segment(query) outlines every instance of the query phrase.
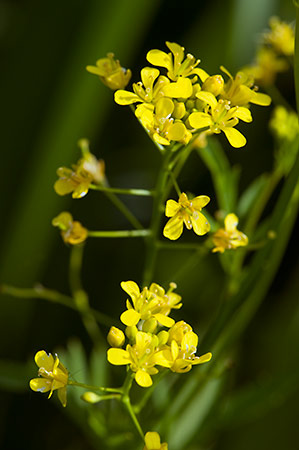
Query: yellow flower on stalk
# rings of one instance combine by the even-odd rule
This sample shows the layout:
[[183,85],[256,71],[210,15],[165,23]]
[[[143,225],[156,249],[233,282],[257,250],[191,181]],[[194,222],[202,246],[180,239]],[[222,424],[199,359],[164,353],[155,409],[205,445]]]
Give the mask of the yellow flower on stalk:
[[279,104],[274,110],[271,118],[269,124],[271,130],[276,137],[281,140],[287,140],[292,141],[296,136],[299,132],[298,115],[293,111],[289,111],[283,106]]
[[262,106],[268,106],[271,102],[271,98],[267,94],[256,92],[256,88],[254,85],[254,79],[246,73],[239,71],[234,78],[227,69],[222,66],[221,65],[221,69],[229,78],[228,82],[224,84],[223,89],[221,93],[221,98],[230,102],[230,106],[246,106],[250,103],[256,104]]
[[201,212],[202,208],[208,204],[211,199],[207,196],[201,195],[189,200],[187,194],[182,193],[177,202],[171,199],[167,201],[166,206],[165,215],[171,219],[166,224],[163,231],[163,235],[169,239],[174,240],[178,239],[181,235],[183,231],[183,224],[189,230],[193,228],[194,232],[198,235],[205,235],[210,229],[210,224]]
[[207,105],[204,112],[195,112],[191,114],[188,119],[191,127],[197,129],[205,128],[208,127],[208,134],[218,134],[223,132],[231,145],[236,148],[240,148],[246,144],[246,139],[239,131],[234,128],[239,122],[239,119],[246,122],[252,122],[252,117],[248,108],[240,106],[230,107],[230,101],[221,99],[217,101],[216,97],[210,92],[201,91],[196,94],[196,97]]
[[[142,387],[148,387],[152,385],[152,380],[151,375],[154,375],[158,373],[158,369],[154,367],[157,364],[156,359],[159,354],[158,348],[159,344],[159,338],[155,335],[139,331],[136,334],[136,341],[134,345],[127,344],[126,350],[118,348],[110,348],[107,353],[107,358],[110,363],[114,365],[130,365],[130,369],[135,373],[135,381]],[[168,362],[163,360],[164,364],[169,364]]]
[[294,33],[294,29],[288,24],[282,21],[277,17],[271,17],[269,23],[270,27],[270,31],[264,33],[263,38],[264,42],[272,46],[275,51],[286,56],[290,56],[294,54],[295,38]]
[[273,49],[265,47],[261,47],[257,53],[256,60],[256,64],[243,68],[243,72],[247,74],[250,78],[252,76],[258,83],[264,86],[268,86],[274,84],[276,76],[280,72],[284,72],[289,68],[289,64],[286,59],[277,55]]
[[236,229],[239,221],[237,216],[232,213],[225,216],[224,222],[225,228],[221,228],[214,233],[212,238],[215,246],[211,252],[219,252],[223,253],[226,249],[235,249],[242,246],[246,246],[248,243],[248,237],[243,233]]
[[145,445],[143,449],[144,450],[168,450],[168,444],[166,443],[162,443],[161,445],[161,440],[159,434],[156,432],[147,432],[144,439],[145,441]]
[[73,221],[72,215],[68,212],[62,212],[56,217],[52,221],[52,225],[60,228],[62,237],[65,243],[68,243],[74,245],[79,244],[86,240],[88,236],[88,230],[84,227],[83,227],[81,223],[77,221]]
[[165,293],[165,289],[153,282],[149,288],[145,287],[141,292],[138,286],[134,281],[121,282],[122,289],[131,297],[132,303],[127,299],[127,310],[122,314],[120,318],[123,323],[128,326],[131,327],[135,325],[141,320],[147,321],[154,318],[156,322],[166,327],[170,327],[174,324],[174,320],[168,316],[168,315],[172,309],[179,309],[182,305],[180,296],[172,291],[176,286],[175,284],[171,284],[169,290]]
[[51,354],[48,355],[44,350],[38,351],[35,356],[35,362],[39,368],[38,372],[39,378],[35,378],[30,381],[30,388],[34,391],[44,393],[49,392],[48,398],[51,397],[54,390],[58,390],[58,397],[63,406],[65,407],[67,402],[67,390],[66,392],[68,381],[68,371],[60,361],[57,355],[55,355],[55,361]]
[[166,366],[165,361],[169,362],[171,371],[178,373],[185,373],[191,370],[193,365],[201,364],[207,362],[212,358],[212,354],[210,352],[203,355],[199,357],[195,355],[197,350],[198,340],[197,334],[192,331],[186,331],[182,336],[181,341],[173,340],[168,340],[169,344],[161,348],[161,351],[157,355],[156,359],[158,365]]
[[172,53],[166,53],[160,50],[156,49],[150,50],[147,54],[146,58],[152,65],[165,68],[168,70],[167,75],[171,80],[176,81],[180,77],[186,77],[194,75],[202,76],[205,72],[200,69],[196,67],[201,61],[193,56],[189,52],[184,60],[184,47],[182,47],[178,44],[166,41],[166,45]]
[[91,73],[99,76],[102,82],[112,90],[123,89],[127,86],[132,74],[130,69],[126,69],[122,68],[119,61],[114,59],[114,53],[108,53],[107,56],[96,61],[96,66],[87,65],[86,70]]
[[73,198],[81,198],[87,194],[91,183],[101,184],[105,179],[105,164],[103,160],[97,160],[95,156],[89,152],[84,152],[83,157],[78,161],[76,165],[73,165],[71,169],[64,167],[58,168],[57,173],[59,179],[55,182],[54,187],[56,193],[62,196],[71,193]]

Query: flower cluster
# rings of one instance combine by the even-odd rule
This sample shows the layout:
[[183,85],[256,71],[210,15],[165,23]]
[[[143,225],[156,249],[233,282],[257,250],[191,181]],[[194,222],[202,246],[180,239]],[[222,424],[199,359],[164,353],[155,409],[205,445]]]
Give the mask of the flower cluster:
[[237,216],[232,213],[226,216],[224,220],[224,227],[217,230],[213,235],[212,239],[215,246],[211,252],[218,252],[222,253],[228,249],[235,249],[242,246],[246,246],[248,243],[248,237],[243,233],[236,229],[239,221]]
[[64,167],[57,168],[57,174],[60,178],[55,182],[54,187],[57,194],[62,196],[71,193],[73,198],[81,198],[86,195],[92,183],[101,184],[105,181],[105,164],[103,160],[97,160],[95,156],[89,151],[89,144],[87,140],[83,139],[78,142],[82,152],[82,158],[74,165],[72,165],[72,169]]
[[253,76],[258,83],[264,86],[269,86],[274,84],[276,77],[278,73],[287,71],[290,67],[290,58],[294,53],[294,46],[295,40],[293,27],[276,17],[271,17],[269,22],[270,30],[266,31],[262,36],[261,43],[257,51],[256,60],[253,65],[245,67],[244,70],[247,74]]
[[166,75],[161,74],[160,70],[155,67],[146,67],[141,70],[141,81],[133,84],[133,93],[119,88],[115,93],[115,102],[121,105],[137,104],[134,113],[155,142],[164,146],[177,142],[186,145],[194,136],[224,133],[231,145],[237,148],[246,145],[246,139],[235,127],[240,121],[251,122],[252,118],[249,108],[249,104],[269,105],[271,101],[270,97],[264,94],[257,93],[253,78],[239,71],[235,78],[225,68],[221,69],[228,77],[228,82],[224,81],[222,75],[218,74],[211,76],[204,70],[197,67],[200,61],[190,54],[184,55],[184,48],[175,43],[165,42],[171,53],[168,53],[155,49],[148,52],[147,57],[148,62],[154,66],[166,69]]
[[[183,321],[176,322],[169,315],[172,309],[179,309],[182,305],[180,296],[173,291],[176,287],[175,283],[171,283],[167,292],[156,283],[152,283],[150,287],[146,287],[141,291],[134,281],[121,282],[122,289],[130,296],[131,300],[127,300],[127,309],[120,317],[121,321],[127,326],[125,333],[129,341],[125,349],[121,348],[124,344],[124,333],[115,327],[111,329],[108,335],[108,341],[112,347],[107,352],[108,361],[115,365],[129,365],[131,371],[135,373],[135,380],[141,387],[148,387],[152,385],[152,376],[160,372],[156,366],[167,368],[174,372],[181,373],[190,371],[192,366],[209,361],[212,356],[210,352],[200,357],[196,356],[198,337],[189,325]],[[166,326],[167,330],[161,328]]]
[[51,354],[48,354],[43,350],[36,352],[35,359],[36,364],[39,368],[38,372],[39,378],[35,378],[30,381],[30,388],[34,391],[44,393],[49,392],[48,398],[51,397],[54,390],[58,390],[58,397],[63,406],[65,407],[67,402],[67,394],[66,387],[68,383],[68,371],[59,360],[58,356],[55,354],[55,360]]

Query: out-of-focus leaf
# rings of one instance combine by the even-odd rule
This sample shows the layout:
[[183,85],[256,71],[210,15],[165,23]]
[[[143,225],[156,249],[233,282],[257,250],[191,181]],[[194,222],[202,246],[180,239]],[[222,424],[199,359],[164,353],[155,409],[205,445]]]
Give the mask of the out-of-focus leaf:
[[261,193],[267,181],[267,176],[264,174],[254,180],[242,194],[239,200],[237,210],[237,214],[240,219],[246,216],[254,206],[254,204],[257,198]]

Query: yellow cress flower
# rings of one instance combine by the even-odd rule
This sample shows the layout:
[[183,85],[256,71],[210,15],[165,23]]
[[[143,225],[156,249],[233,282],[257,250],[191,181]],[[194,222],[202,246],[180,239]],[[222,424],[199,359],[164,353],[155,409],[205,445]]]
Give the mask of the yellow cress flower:
[[273,114],[269,123],[270,128],[275,136],[280,140],[287,140],[291,141],[295,138],[299,131],[298,116],[295,112],[289,111],[283,106],[279,105],[274,109]]
[[115,347],[118,348],[123,346],[125,342],[125,336],[122,330],[121,330],[116,327],[112,326],[109,331],[108,335],[107,336],[107,340],[111,347]]
[[58,397],[63,406],[65,407],[67,402],[67,393],[66,388],[68,381],[68,371],[59,360],[58,356],[55,354],[55,361],[51,354],[48,354],[43,350],[36,353],[35,358],[36,363],[39,368],[38,372],[39,378],[35,378],[30,381],[30,388],[34,391],[44,393],[49,392],[48,398],[51,397],[54,390],[58,390]]
[[286,59],[278,55],[270,48],[262,47],[257,51],[256,62],[254,65],[243,68],[243,72],[247,74],[248,76],[252,76],[260,85],[267,86],[274,84],[276,76],[280,72],[284,72],[289,68],[289,64]]
[[172,309],[179,309],[183,305],[180,302],[181,296],[171,291],[176,287],[171,283],[170,288],[165,294],[165,289],[153,282],[149,288],[145,287],[141,292],[137,284],[133,281],[121,282],[122,289],[131,297],[132,303],[127,299],[127,310],[122,314],[120,318],[123,323],[128,326],[131,327],[137,324],[141,320],[145,320],[154,319],[163,326],[170,327],[174,324],[174,320],[168,316],[168,315]]
[[194,56],[189,53],[187,54],[184,60],[184,48],[177,44],[176,43],[166,42],[166,45],[172,53],[166,53],[160,50],[155,49],[151,50],[147,53],[147,59],[153,66],[163,67],[167,69],[167,75],[171,80],[176,81],[180,77],[187,77],[193,75],[197,75],[201,76],[204,71],[196,67],[200,62],[199,58],[196,60]]
[[231,145],[236,148],[243,147],[246,143],[246,139],[239,131],[234,128],[239,122],[239,119],[246,122],[252,122],[252,117],[248,108],[236,106],[232,107],[230,105],[230,101],[221,99],[217,101],[216,97],[210,92],[201,91],[196,94],[196,97],[207,105],[204,112],[195,112],[191,114],[188,119],[192,128],[199,129],[209,127],[208,134],[218,134],[223,132]]
[[194,232],[198,235],[205,235],[210,229],[210,224],[201,212],[202,208],[208,204],[211,199],[207,196],[199,196],[189,200],[186,194],[182,193],[177,202],[173,200],[167,200],[166,206],[165,215],[171,218],[166,224],[163,231],[163,235],[169,239],[174,240],[178,239],[181,235],[183,231],[183,224],[189,230],[193,228]]
[[207,362],[212,358],[212,354],[210,352],[203,355],[199,357],[195,355],[197,348],[198,342],[198,338],[197,334],[192,331],[186,331],[182,336],[180,341],[167,339],[170,345],[163,346],[160,352],[157,353],[156,359],[156,363],[163,366],[168,367],[165,362],[168,362],[170,366],[169,367],[173,372],[182,373],[189,372],[193,365],[201,364]]
[[275,51],[286,56],[290,56],[294,54],[294,47],[295,43],[294,30],[290,25],[282,21],[277,17],[271,17],[269,23],[271,31],[264,33],[263,37],[265,43],[271,45]]
[[[151,375],[157,374],[159,370],[154,367],[157,364],[156,359],[159,352],[156,351],[159,344],[159,340],[157,336],[140,331],[136,332],[136,343],[133,345],[127,344],[126,350],[117,348],[110,348],[107,353],[107,358],[110,363],[114,365],[130,365],[130,369],[135,373],[135,381],[142,387],[148,387],[152,385]],[[169,364],[168,361],[162,361],[166,364]]]
[[156,432],[147,432],[144,439],[145,441],[145,445],[143,449],[144,450],[168,450],[168,444],[166,443],[162,443],[161,445],[161,440],[159,434]]
[[212,238],[215,246],[211,252],[219,252],[223,253],[226,249],[235,249],[241,246],[246,246],[248,243],[248,237],[243,233],[238,230],[237,229],[238,222],[238,218],[235,214],[231,213],[226,216],[224,222],[225,228],[221,228],[215,232]]
[[102,82],[112,90],[123,89],[127,86],[132,74],[130,70],[122,68],[119,61],[114,59],[114,53],[108,53],[106,58],[102,58],[96,61],[96,66],[92,66],[90,65],[86,67],[86,70],[91,73],[99,76]]
[[254,85],[254,78],[245,73],[240,71],[239,70],[234,79],[228,70],[221,65],[221,70],[228,75],[229,79],[227,83],[224,84],[223,90],[221,94],[221,98],[230,102],[230,106],[246,106],[250,103],[256,104],[262,106],[268,106],[271,102],[271,98],[266,94],[256,92],[256,88]]
[[73,198],[81,198],[87,194],[91,183],[101,184],[105,179],[105,164],[103,160],[97,160],[95,156],[85,149],[83,153],[83,157],[78,161],[76,165],[73,165],[71,169],[65,167],[61,167],[56,171],[59,178],[54,185],[55,192],[59,195],[65,195],[71,193]]
[[56,217],[52,220],[52,225],[60,228],[62,237],[65,243],[69,243],[74,245],[79,244],[86,240],[88,234],[88,230],[84,227],[83,227],[81,223],[77,221],[73,221],[73,218],[71,214],[67,212],[62,212]]

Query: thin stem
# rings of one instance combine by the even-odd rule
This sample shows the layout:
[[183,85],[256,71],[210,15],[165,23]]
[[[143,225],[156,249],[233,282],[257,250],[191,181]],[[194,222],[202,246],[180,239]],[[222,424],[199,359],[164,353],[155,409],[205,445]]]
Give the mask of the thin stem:
[[113,192],[107,191],[103,191],[105,194],[114,205],[127,219],[132,226],[137,229],[143,229],[143,227],[141,223],[140,222],[128,208]]
[[140,189],[130,189],[116,188],[108,187],[100,185],[91,184],[89,187],[94,190],[101,191],[105,193],[108,192],[116,194],[130,195],[137,196],[154,196],[155,192],[150,190]]
[[103,337],[98,325],[90,309],[88,295],[83,289],[81,282],[81,272],[83,256],[84,245],[78,245],[72,247],[70,255],[69,276],[69,280],[70,286],[74,301],[81,316],[82,321],[89,336],[96,346],[102,341],[103,341]]
[[108,238],[114,238],[135,237],[146,237],[151,235],[151,230],[143,229],[139,229],[141,230],[129,230],[107,231],[88,231],[88,235],[89,237]]
[[176,191],[178,196],[180,197],[181,193],[181,191],[179,187],[175,177],[173,173],[172,172],[171,170],[169,173],[172,180],[172,182]]
[[[73,298],[65,295],[57,291],[48,289],[42,286],[43,285],[38,285],[32,288],[20,288],[4,284],[0,286],[0,293],[2,293],[16,298],[31,299],[36,298],[45,300],[65,306],[69,308],[78,311],[77,307],[74,303]],[[94,309],[90,308],[90,311],[97,321],[99,323],[105,326],[109,327],[115,324],[115,320],[113,320],[108,316]]]
[[265,89],[268,94],[272,99],[274,104],[278,105],[282,105],[289,110],[294,110],[281,93],[279,89],[273,84],[266,87],[265,88]]
[[83,388],[89,390],[94,391],[107,392],[112,393],[123,394],[123,392],[122,388],[109,388],[96,386],[78,382],[73,380],[68,380],[68,385],[71,385]]

